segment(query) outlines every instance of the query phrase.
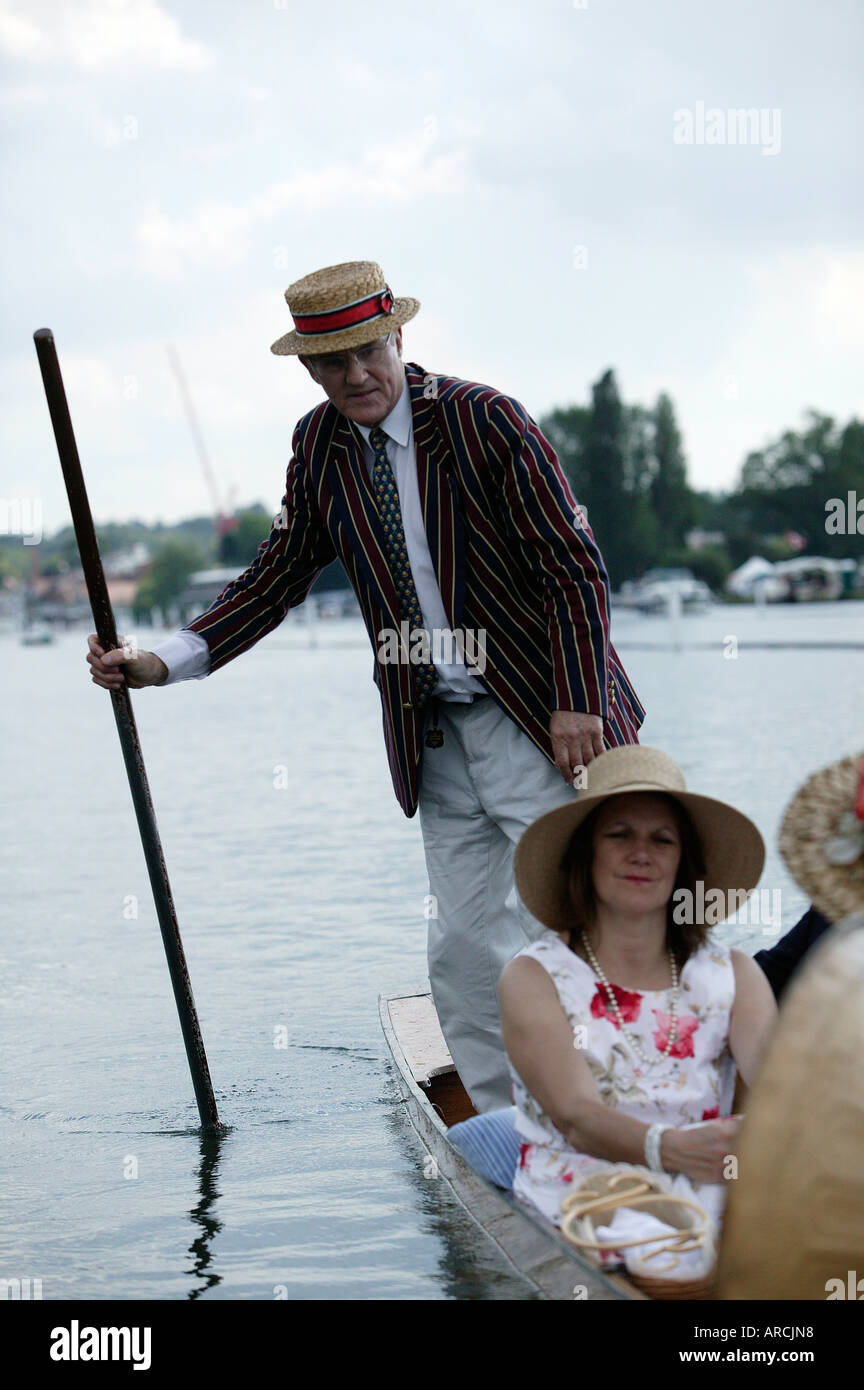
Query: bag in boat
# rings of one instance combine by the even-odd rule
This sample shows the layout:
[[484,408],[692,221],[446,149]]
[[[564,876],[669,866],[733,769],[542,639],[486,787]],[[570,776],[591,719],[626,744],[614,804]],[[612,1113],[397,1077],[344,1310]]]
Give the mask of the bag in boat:
[[690,1198],[665,1191],[657,1181],[638,1168],[622,1166],[593,1173],[563,1200],[561,1230],[565,1238],[600,1265],[624,1264],[629,1279],[651,1297],[665,1299],[695,1299],[712,1297],[716,1264],[715,1227],[706,1209]]

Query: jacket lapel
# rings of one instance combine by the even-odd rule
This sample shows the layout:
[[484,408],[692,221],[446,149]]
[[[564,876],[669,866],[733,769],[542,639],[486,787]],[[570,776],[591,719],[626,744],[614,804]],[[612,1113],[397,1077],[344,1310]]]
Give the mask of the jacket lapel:
[[[459,626],[464,600],[465,578],[464,527],[455,474],[455,461],[449,451],[438,419],[437,402],[426,394],[428,375],[415,364],[407,365],[420,500],[429,549],[450,628]],[[325,465],[334,508],[377,604],[391,618],[397,630],[401,619],[401,609],[388,564],[384,532],[363,456],[360,438],[346,418],[340,416],[332,436]]]
[[459,625],[464,601],[465,578],[464,527],[455,472],[455,462],[448,448],[438,417],[435,398],[427,394],[429,376],[414,364],[410,364],[407,373],[410,393],[420,501],[430,553],[449,624],[453,630]]
[[363,456],[360,439],[345,417],[341,417],[331,441],[326,466],[334,508],[343,525],[348,542],[366,578],[375,601],[384,613],[388,613],[397,630],[401,619],[399,600],[390,572],[383,529]]

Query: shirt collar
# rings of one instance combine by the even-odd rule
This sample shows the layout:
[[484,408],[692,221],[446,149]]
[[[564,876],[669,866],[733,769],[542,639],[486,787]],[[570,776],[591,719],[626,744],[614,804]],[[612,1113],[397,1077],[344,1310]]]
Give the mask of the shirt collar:
[[[403,389],[397,402],[391,411],[379,424],[380,428],[401,447],[407,447],[411,436],[412,422],[411,399],[406,377],[403,381]],[[353,421],[365,442],[371,449],[370,438],[371,428]]]

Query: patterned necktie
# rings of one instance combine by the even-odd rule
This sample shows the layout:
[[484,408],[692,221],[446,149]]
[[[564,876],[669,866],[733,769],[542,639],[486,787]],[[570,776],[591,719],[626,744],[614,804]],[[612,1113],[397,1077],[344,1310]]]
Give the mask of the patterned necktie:
[[[423,617],[410,566],[396,482],[386,451],[387,435],[378,425],[370,430],[370,440],[375,456],[372,478],[373,491],[385,532],[387,555],[398,595],[403,619],[408,621],[410,633],[424,627]],[[438,681],[437,670],[430,660],[412,662],[416,699],[419,707],[425,703],[436,688]]]

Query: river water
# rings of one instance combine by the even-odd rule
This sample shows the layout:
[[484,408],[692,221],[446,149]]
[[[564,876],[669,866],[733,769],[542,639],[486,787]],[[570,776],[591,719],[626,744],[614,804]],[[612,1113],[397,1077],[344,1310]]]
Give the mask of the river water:
[[[435,1178],[424,1177],[422,1152],[402,1113],[377,1016],[378,995],[423,985],[426,876],[418,821],[405,819],[390,789],[369,645],[359,621],[322,622],[313,628],[293,614],[275,633],[210,679],[133,694],[134,705],[221,1116],[231,1129],[216,1150],[204,1149],[109,699],[89,682],[83,633],[64,633],[52,647],[22,648],[13,633],[0,636],[5,691],[2,707],[4,920],[2,937],[1,1278],[41,1279],[44,1299],[524,1299],[532,1296]],[[864,746],[864,603],[722,608],[681,619],[676,638],[667,619],[618,614],[613,637],[649,713],[641,740],[677,758],[691,788],[732,801],[755,819],[770,846],[763,884],[780,891],[784,931],[807,905],[776,854],[776,830],[787,800],[808,773]],[[751,922],[722,928],[725,938],[755,950],[778,939],[778,926]]]

